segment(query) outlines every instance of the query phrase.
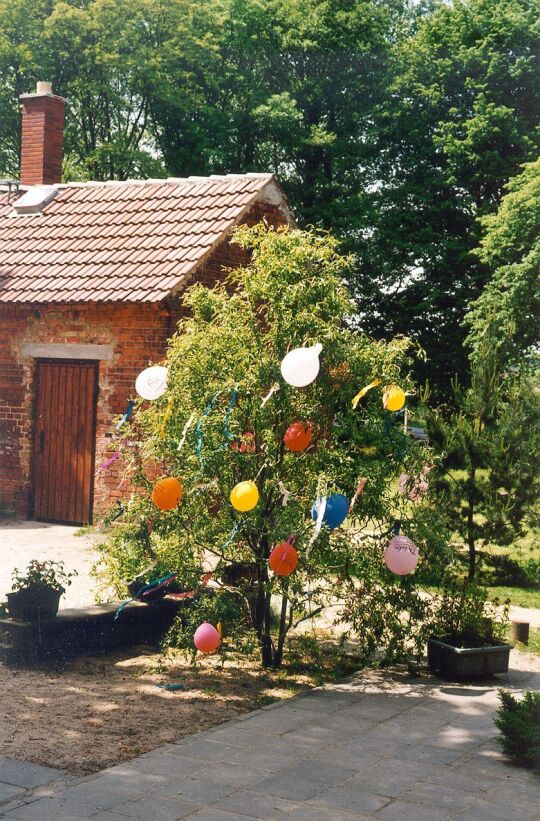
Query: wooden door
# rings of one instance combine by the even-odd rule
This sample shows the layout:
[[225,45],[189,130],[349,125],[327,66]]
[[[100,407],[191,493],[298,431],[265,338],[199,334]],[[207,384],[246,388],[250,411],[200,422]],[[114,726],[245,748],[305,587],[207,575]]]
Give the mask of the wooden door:
[[91,522],[92,507],[97,380],[97,364],[93,362],[50,360],[37,362],[37,389],[34,446],[34,479],[33,484],[34,518],[41,520],[80,524]]

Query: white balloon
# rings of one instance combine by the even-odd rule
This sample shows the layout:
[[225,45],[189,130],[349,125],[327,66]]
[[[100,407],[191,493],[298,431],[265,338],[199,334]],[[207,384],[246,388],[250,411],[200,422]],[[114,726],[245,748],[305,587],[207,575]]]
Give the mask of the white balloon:
[[319,356],[322,350],[322,344],[317,344],[313,346],[305,348],[298,348],[291,351],[283,358],[281,365],[281,372],[284,379],[287,383],[295,387],[302,387],[306,386],[314,381],[319,373],[320,365]]
[[166,367],[160,366],[152,366],[142,371],[138,376],[136,380],[135,387],[137,392],[143,399],[152,400],[156,399],[162,395],[167,390],[167,380],[168,372]]

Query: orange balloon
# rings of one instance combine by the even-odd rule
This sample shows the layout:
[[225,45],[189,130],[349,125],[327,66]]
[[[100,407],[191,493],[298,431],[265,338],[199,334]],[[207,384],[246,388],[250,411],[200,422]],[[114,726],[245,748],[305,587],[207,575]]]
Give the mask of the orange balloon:
[[294,422],[289,426],[284,435],[284,442],[287,448],[292,451],[297,452],[303,451],[311,444],[313,429],[309,423],[303,422]]
[[285,542],[276,546],[272,551],[269,557],[269,567],[277,576],[287,576],[294,572],[298,564],[299,559],[297,551],[290,542]]
[[180,503],[183,493],[183,487],[177,478],[167,477],[156,482],[152,491],[151,498],[154,504],[161,510],[172,510]]

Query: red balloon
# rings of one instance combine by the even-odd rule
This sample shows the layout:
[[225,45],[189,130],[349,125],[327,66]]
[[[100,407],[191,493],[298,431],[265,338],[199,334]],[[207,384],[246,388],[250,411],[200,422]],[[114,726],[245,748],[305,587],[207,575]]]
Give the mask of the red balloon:
[[272,551],[269,557],[269,567],[277,576],[287,576],[294,572],[298,564],[299,559],[297,551],[293,546],[290,541],[277,545]]
[[313,429],[309,423],[305,422],[294,422],[289,426],[284,435],[284,443],[288,449],[295,452],[299,452],[305,450],[310,444],[312,439]]

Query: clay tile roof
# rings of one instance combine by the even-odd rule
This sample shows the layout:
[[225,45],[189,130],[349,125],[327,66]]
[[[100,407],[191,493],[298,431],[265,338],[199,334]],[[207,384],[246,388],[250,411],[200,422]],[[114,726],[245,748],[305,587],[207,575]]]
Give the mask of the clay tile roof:
[[0,302],[159,301],[183,287],[212,250],[223,240],[257,199],[280,203],[286,218],[290,218],[285,198],[271,174],[232,175],[143,181],[74,183],[59,186],[55,196],[38,214],[17,214],[7,191],[0,188]]

